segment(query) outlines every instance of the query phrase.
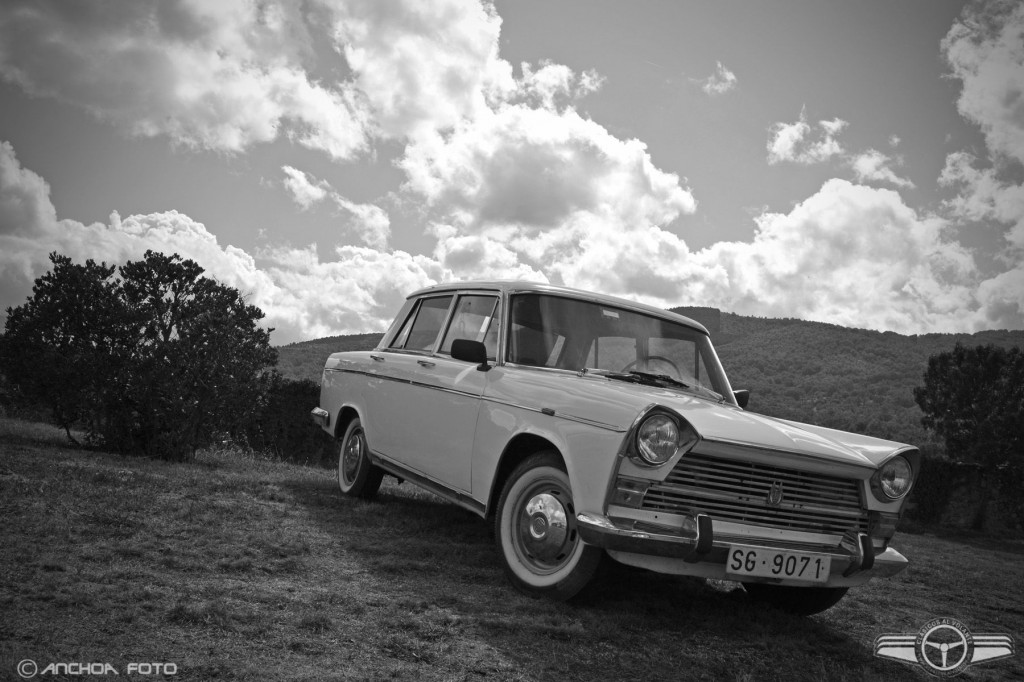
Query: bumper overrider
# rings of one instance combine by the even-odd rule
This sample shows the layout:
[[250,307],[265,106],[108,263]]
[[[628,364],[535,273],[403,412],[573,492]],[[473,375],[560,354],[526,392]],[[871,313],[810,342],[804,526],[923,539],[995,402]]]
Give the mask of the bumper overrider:
[[599,514],[582,512],[577,515],[577,528],[582,540],[588,544],[606,549],[616,559],[621,562],[662,572],[711,578],[749,581],[798,586],[811,586],[811,583],[796,580],[729,575],[726,569],[728,553],[735,546],[752,544],[765,549],[795,550],[831,558],[831,570],[827,581],[813,586],[840,587],[860,585],[875,577],[889,577],[902,571],[908,564],[907,559],[893,548],[873,549],[871,538],[866,533],[848,533],[835,547],[795,547],[789,544],[747,538],[715,537],[712,518],[706,514],[696,514],[683,530],[677,532],[666,529],[637,529],[634,520],[613,518]]

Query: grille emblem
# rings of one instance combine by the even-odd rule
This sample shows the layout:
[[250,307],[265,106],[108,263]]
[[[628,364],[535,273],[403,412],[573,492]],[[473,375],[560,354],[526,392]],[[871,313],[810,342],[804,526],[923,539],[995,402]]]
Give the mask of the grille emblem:
[[773,507],[780,507],[783,497],[783,486],[782,482],[778,480],[774,480],[772,483],[768,493],[766,501],[768,506]]

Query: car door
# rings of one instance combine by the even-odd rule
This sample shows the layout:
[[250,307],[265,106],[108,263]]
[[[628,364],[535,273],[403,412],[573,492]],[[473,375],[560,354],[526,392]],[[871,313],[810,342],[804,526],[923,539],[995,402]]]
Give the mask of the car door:
[[[498,332],[498,296],[496,292],[462,292],[447,310],[443,336],[435,330],[438,311],[445,303],[440,300],[421,301],[408,326],[400,331],[385,358],[392,381],[380,397],[377,413],[390,415],[379,441],[381,452],[414,471],[456,490],[469,492],[471,483],[472,453],[478,409],[488,373],[478,370],[475,364],[450,358],[451,343],[458,337],[484,342],[492,359],[496,356]],[[433,332],[433,342],[427,341]]]
[[406,436],[399,427],[407,419],[416,417],[415,401],[424,399],[423,393],[414,383],[416,362],[432,354],[455,297],[451,292],[439,295],[427,296],[417,299],[409,311],[398,332],[387,348],[370,353],[372,364],[368,369],[369,379],[364,394],[367,411],[365,427],[369,446],[373,451],[406,465],[408,457],[403,454],[410,448],[403,442]]

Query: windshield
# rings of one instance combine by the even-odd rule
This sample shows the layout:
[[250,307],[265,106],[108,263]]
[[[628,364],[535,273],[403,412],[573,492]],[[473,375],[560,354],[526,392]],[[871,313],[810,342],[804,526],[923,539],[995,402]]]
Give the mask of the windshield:
[[511,299],[511,320],[507,359],[515,364],[579,371],[585,369],[627,374],[631,372],[662,375],[696,390],[709,390],[734,401],[727,380],[707,335],[690,327],[657,317],[607,305],[546,294],[516,294]]

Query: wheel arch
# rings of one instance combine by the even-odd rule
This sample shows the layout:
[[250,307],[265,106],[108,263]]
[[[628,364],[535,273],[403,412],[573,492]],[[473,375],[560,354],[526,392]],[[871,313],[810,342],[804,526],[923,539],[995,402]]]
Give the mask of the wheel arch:
[[345,404],[340,409],[334,423],[333,435],[336,439],[344,436],[346,430],[351,422],[356,419],[360,419],[361,422],[365,422],[357,409],[353,406],[349,404]]
[[534,454],[544,451],[551,451],[555,453],[561,462],[562,468],[567,471],[566,463],[562,452],[549,438],[533,433],[520,433],[511,439],[505,447],[500,458],[491,486],[487,501],[485,516],[489,521],[493,519],[499,498],[511,474],[519,463]]

